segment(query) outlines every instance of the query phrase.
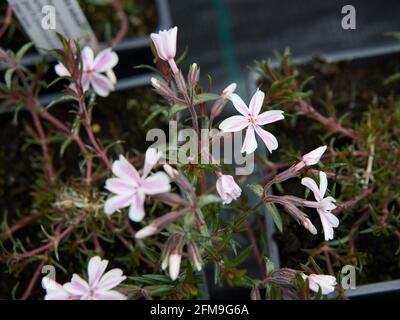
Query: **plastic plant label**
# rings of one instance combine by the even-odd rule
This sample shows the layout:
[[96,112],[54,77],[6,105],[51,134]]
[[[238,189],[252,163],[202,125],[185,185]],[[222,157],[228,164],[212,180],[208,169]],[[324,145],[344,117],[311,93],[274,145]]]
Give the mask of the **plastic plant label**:
[[70,39],[78,40],[83,44],[87,44],[93,47],[97,47],[97,40],[77,0],[7,0],[12,7],[13,11],[27,34],[38,50],[43,49],[48,49],[61,48],[61,44],[56,34],[57,32]]

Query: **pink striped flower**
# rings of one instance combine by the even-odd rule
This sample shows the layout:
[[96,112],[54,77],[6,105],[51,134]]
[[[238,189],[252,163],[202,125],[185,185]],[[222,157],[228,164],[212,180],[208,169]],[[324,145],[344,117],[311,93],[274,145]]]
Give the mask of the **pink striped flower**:
[[[118,64],[118,55],[109,48],[103,50],[94,57],[94,51],[89,47],[85,47],[81,54],[83,67],[82,82],[83,90],[87,91],[91,85],[94,91],[100,96],[104,97],[108,96],[110,92],[114,90],[114,86],[116,82],[116,78],[112,69]],[[69,72],[63,64],[60,63],[55,66],[55,72],[60,76],[70,76]]]
[[88,282],[83,279],[77,274],[73,274],[71,282],[64,284],[63,287],[67,292],[74,296],[79,297],[80,300],[126,300],[125,296],[117,291],[112,289],[116,287],[126,279],[121,269],[116,268],[104,273],[108,265],[108,260],[102,260],[100,257],[96,256],[91,258],[88,265],[88,276],[89,280]]
[[140,222],[145,215],[144,206],[145,195],[153,195],[168,192],[170,189],[170,180],[167,174],[163,172],[158,172],[148,177],[151,170],[160,158],[161,153],[157,153],[156,149],[150,148],[146,151],[144,167],[141,176],[137,171],[122,155],[113,164],[112,171],[116,178],[110,178],[106,180],[105,188],[116,195],[108,199],[105,204],[104,208],[105,214],[110,215],[122,208],[129,207],[129,218],[133,221]]
[[241,189],[237,184],[234,179],[231,175],[224,175],[219,172],[217,172],[217,177],[216,188],[218,193],[223,201],[223,204],[228,204],[240,197],[242,191]]
[[334,235],[333,228],[338,227],[339,221],[337,217],[330,212],[336,208],[335,202],[337,201],[332,197],[330,196],[324,198],[327,189],[328,183],[326,174],[320,170],[320,186],[318,187],[315,181],[307,177],[302,179],[301,184],[309,188],[313,192],[314,196],[317,201],[307,201],[303,204],[308,207],[315,208],[319,214],[322,224],[325,236],[325,240],[332,240]]
[[270,152],[278,148],[278,142],[275,136],[261,128],[261,126],[284,119],[283,111],[279,110],[273,110],[260,113],[264,99],[264,93],[258,89],[252,98],[248,107],[238,95],[234,93],[230,93],[230,99],[236,109],[241,115],[232,116],[224,120],[218,127],[224,132],[236,132],[247,128],[246,134],[241,152],[245,152],[248,154],[252,153],[256,150],[258,146],[255,134],[256,132],[261,138]]
[[163,30],[156,33],[151,33],[151,38],[156,48],[159,58],[169,63],[172,70],[174,74],[178,74],[179,70],[174,60],[176,55],[177,39],[177,32],[179,28],[175,27],[168,30]]
[[42,279],[42,286],[46,291],[45,300],[79,300],[79,297],[71,294],[66,290],[65,290],[63,286],[47,276]]

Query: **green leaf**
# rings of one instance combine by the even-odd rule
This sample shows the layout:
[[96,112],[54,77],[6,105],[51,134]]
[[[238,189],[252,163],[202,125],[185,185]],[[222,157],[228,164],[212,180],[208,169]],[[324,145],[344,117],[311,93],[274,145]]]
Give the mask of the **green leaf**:
[[47,105],[46,105],[45,109],[47,110],[54,106],[55,105],[60,103],[66,101],[72,100],[74,98],[70,95],[63,95],[58,98],[52,101]]
[[171,107],[171,108],[168,112],[169,119],[170,118],[172,118],[174,114],[187,108],[187,106],[182,104],[181,104],[178,103]]
[[200,207],[200,208],[209,204],[216,203],[217,203],[221,202],[221,198],[217,196],[211,194],[209,195],[203,195],[199,197],[198,202],[198,207]]
[[146,289],[150,296],[164,296],[172,293],[174,289],[174,286],[170,285],[157,285],[153,286],[150,286],[146,287]]
[[283,225],[282,220],[280,214],[276,208],[274,204],[270,203],[265,204],[265,205],[268,211],[268,212],[272,217],[275,224],[279,231],[282,232],[283,230]]
[[263,197],[264,189],[261,185],[257,184],[248,184],[247,186],[257,195],[261,198]]
[[197,95],[194,100],[194,104],[197,104],[205,102],[210,101],[216,100],[220,98],[220,96],[216,94],[210,93],[204,93]]
[[12,78],[13,74],[15,71],[15,69],[13,68],[11,68],[7,70],[4,77],[5,78],[5,82],[8,89],[11,89],[12,85]]
[[20,61],[26,53],[32,46],[33,45],[30,41],[29,43],[27,43],[20,48],[16,54],[16,56],[15,56],[17,61]]

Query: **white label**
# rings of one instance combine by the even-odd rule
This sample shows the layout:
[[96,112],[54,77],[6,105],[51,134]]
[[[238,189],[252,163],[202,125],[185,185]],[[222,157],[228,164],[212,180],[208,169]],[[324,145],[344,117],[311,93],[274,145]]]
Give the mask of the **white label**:
[[9,3],[23,28],[35,45],[37,49],[48,49],[61,48],[61,44],[56,35],[56,31],[69,39],[79,40],[83,44],[87,44],[93,47],[97,47],[97,40],[77,0],[8,0]]

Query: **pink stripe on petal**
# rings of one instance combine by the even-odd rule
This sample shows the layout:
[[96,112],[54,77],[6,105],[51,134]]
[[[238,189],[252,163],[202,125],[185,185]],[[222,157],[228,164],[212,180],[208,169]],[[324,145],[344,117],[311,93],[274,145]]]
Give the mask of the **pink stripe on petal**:
[[106,180],[105,189],[106,189],[111,192],[117,194],[131,194],[135,192],[136,188],[136,184],[130,183],[127,180],[118,178],[110,178]]
[[170,191],[171,187],[170,186],[170,180],[168,176],[168,175],[163,172],[157,172],[143,181],[139,189],[148,195],[153,195],[163,193]]
[[108,260],[102,260],[99,256],[95,256],[90,259],[88,266],[88,270],[89,284],[92,288],[97,285],[98,282],[104,273],[106,269],[108,264]]
[[247,106],[241,98],[235,93],[231,93],[233,94],[230,94],[229,98],[232,102],[237,111],[239,112],[246,117],[248,117],[250,113],[250,111]]
[[253,117],[255,117],[260,113],[263,103],[265,95],[263,91],[257,90],[255,94],[253,96],[249,104],[249,109]]
[[89,89],[90,83],[90,79],[88,75],[84,73],[82,76],[81,83],[82,83],[83,91],[85,92]]
[[161,37],[159,34],[152,33],[151,36],[151,38],[156,48],[159,58],[163,60],[168,60],[168,59],[165,52],[164,51],[164,47],[163,49]]
[[94,61],[93,68],[94,71],[97,72],[102,73],[115,67],[117,64],[119,60],[118,55],[114,52],[113,52],[111,48],[107,48],[107,49],[102,50],[96,57]]
[[123,273],[121,269],[115,268],[105,273],[98,283],[96,290],[103,291],[109,290],[116,287],[117,286],[126,279],[126,276],[123,276]]
[[278,142],[275,136],[268,132],[262,129],[261,127],[257,126],[256,125],[255,129],[257,133],[261,138],[268,149],[270,153],[278,148]]
[[247,127],[249,125],[249,121],[247,117],[236,115],[238,116],[233,116],[228,118],[221,122],[220,126],[219,124],[219,129],[223,131],[224,132],[235,132],[240,131]]
[[112,214],[116,211],[122,208],[128,207],[132,202],[134,198],[134,195],[118,195],[110,198],[106,201],[104,207],[104,211],[107,215],[111,215]]
[[86,46],[82,51],[81,54],[83,66],[83,69],[84,71],[91,70],[93,67],[94,54],[92,49],[90,47]]
[[112,172],[118,177],[124,180],[133,185],[137,185],[140,183],[141,179],[137,171],[133,165],[129,163],[129,162],[124,156],[120,155],[118,160],[114,161],[114,162],[112,166]]
[[251,125],[250,125],[247,130],[246,134],[241,151],[242,153],[246,152],[246,154],[250,154],[254,152],[257,148],[258,145],[256,140],[255,135],[254,127]]
[[63,288],[70,293],[70,294],[79,296],[84,295],[90,290],[89,284],[78,275],[77,274],[73,274],[72,278],[70,283],[63,284]]
[[263,125],[271,123],[284,119],[283,111],[279,110],[270,110],[272,111],[267,111],[262,113],[256,117],[256,121],[258,125]]
[[145,196],[143,192],[138,192],[133,196],[133,200],[131,205],[129,209],[129,217],[132,221],[136,222],[140,222],[143,218],[145,214],[144,208],[144,204]]
[[110,79],[107,77],[101,74],[94,72],[92,75],[91,79],[91,83],[95,92],[100,96],[102,97],[106,97],[109,95],[110,91],[114,91],[114,86]]

